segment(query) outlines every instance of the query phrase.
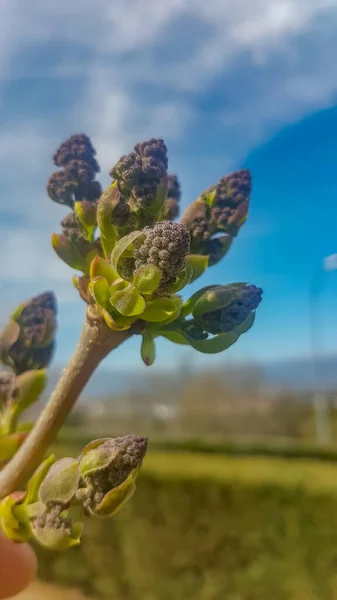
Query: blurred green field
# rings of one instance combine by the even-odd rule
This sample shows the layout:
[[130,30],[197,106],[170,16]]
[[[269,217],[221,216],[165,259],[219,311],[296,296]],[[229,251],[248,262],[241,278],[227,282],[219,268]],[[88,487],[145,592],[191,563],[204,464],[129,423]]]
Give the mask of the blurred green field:
[[[146,458],[139,480],[136,495],[115,518],[108,520],[86,520],[84,545],[61,555],[39,550],[42,578],[68,585],[77,586],[94,597],[112,600],[225,600],[337,600],[337,464],[311,460],[229,456],[200,453],[151,451]],[[56,450],[61,454],[76,454],[79,449],[61,445]]]

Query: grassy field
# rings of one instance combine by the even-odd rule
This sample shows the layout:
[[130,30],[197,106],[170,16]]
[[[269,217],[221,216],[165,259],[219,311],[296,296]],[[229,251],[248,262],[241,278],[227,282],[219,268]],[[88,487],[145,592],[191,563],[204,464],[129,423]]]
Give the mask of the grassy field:
[[[109,600],[183,600],[190,598],[198,600],[337,600],[337,464],[310,460],[291,460],[251,457],[233,457],[182,452],[150,452],[145,461],[135,497],[115,518],[108,520],[87,519],[83,546],[62,555],[40,552],[41,574],[47,580],[81,588],[88,594]],[[68,449],[67,454],[76,454],[76,449]],[[64,455],[66,448],[58,449]]]

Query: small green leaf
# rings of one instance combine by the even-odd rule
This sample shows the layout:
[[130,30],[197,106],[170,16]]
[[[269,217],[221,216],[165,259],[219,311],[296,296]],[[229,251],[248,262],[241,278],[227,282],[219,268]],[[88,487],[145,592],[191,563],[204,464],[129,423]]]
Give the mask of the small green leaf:
[[131,283],[123,290],[115,292],[110,299],[111,304],[121,315],[129,317],[139,315],[143,313],[146,307],[146,303],[144,299],[141,295]]
[[137,270],[133,279],[133,284],[138,290],[142,294],[151,294],[155,292],[159,285],[162,275],[162,270],[158,266],[150,264],[145,264]]
[[96,255],[92,261],[90,267],[90,278],[93,279],[97,277],[101,277],[105,278],[110,285],[120,277],[113,269],[110,264],[108,260],[104,259],[97,255]]
[[188,263],[192,266],[193,270],[193,275],[190,282],[192,283],[193,282],[197,279],[204,273],[207,268],[209,264],[209,256],[198,255],[194,254],[191,254],[187,256],[187,263]]
[[98,306],[107,310],[109,308],[110,290],[108,282],[105,278],[101,277],[97,277],[89,283],[88,288],[91,295],[95,301]]
[[233,302],[237,296],[237,286],[228,285],[224,286],[218,285],[204,292],[195,302],[192,313],[195,318],[201,317],[203,314],[215,311],[224,308]]
[[76,201],[74,204],[74,211],[80,224],[81,224],[86,235],[86,238],[91,242],[93,239],[94,233],[97,226],[97,218],[96,214],[97,212],[96,203],[87,201]]
[[179,316],[181,308],[182,303],[180,298],[172,296],[174,297],[163,297],[157,298],[150,302],[147,307],[144,311],[141,318],[143,320],[155,323],[160,323],[165,322],[169,319],[175,320]]
[[158,329],[157,334],[162,336],[163,337],[176,344],[183,345],[190,345],[189,342],[183,332],[179,330],[159,330]]
[[79,461],[70,457],[66,457],[59,460],[52,465],[40,486],[39,493],[39,498],[47,507],[51,504],[60,504],[67,506],[74,497],[79,486],[80,477],[79,466]]
[[192,313],[194,307],[199,298],[206,292],[212,290],[218,286],[214,285],[209,285],[211,286],[206,286],[202,288],[196,292],[183,304],[181,312],[183,316],[187,316]]
[[62,260],[71,267],[84,272],[86,269],[85,259],[83,257],[77,249],[73,243],[62,235],[54,233],[52,236],[52,246],[58,256]]
[[195,340],[187,336],[190,344],[192,347],[200,352],[208,354],[213,354],[221,352],[227,349],[236,342],[240,335],[240,334],[233,332],[229,332],[227,333],[222,333],[211,338],[203,340]]
[[5,326],[0,335],[0,359],[3,364],[8,366],[12,366],[12,362],[8,354],[11,348],[18,339],[20,334],[20,327],[12,317]]
[[153,333],[149,329],[145,329],[142,335],[141,355],[142,359],[146,366],[149,366],[153,364],[155,360],[155,355],[156,353],[154,337]]
[[168,293],[173,294],[174,294],[181,290],[189,283],[190,283],[193,276],[193,268],[189,262],[187,262],[178,274],[176,281],[171,287],[168,291]]
[[225,350],[235,343],[240,336],[240,334],[235,332],[223,333],[208,339],[202,340],[197,340],[189,336],[181,330],[175,330],[169,331],[170,330],[158,330],[157,333],[175,343],[189,345],[198,351],[207,354],[213,354],[221,352]]
[[18,449],[22,444],[27,435],[28,432],[14,432],[14,433],[0,437],[0,462],[10,460],[14,456]]
[[112,252],[111,257],[111,263],[114,270],[118,273],[118,263],[122,256],[126,253],[132,256],[128,251],[136,239],[138,239],[144,233],[141,231],[135,231],[120,239],[115,246]]
[[46,371],[44,368],[39,370],[31,370],[23,373],[17,377],[17,382],[19,389],[19,396],[16,400],[16,412],[19,413],[26,409],[38,400],[45,387],[47,382]]
[[40,486],[47,474],[51,467],[55,462],[55,455],[50,455],[41,463],[32,476],[29,481],[27,487],[27,495],[25,499],[25,504],[31,504],[37,502],[39,498],[39,490]]
[[202,195],[202,199],[205,204],[206,205],[211,208],[213,205],[216,194],[216,189],[215,187],[212,189],[206,190]]

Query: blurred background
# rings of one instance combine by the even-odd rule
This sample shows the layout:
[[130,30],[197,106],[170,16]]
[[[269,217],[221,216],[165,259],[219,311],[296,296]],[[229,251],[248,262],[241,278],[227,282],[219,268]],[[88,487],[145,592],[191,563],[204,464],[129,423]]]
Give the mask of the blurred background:
[[263,288],[264,296],[253,329],[224,354],[209,357],[161,340],[155,366],[146,369],[140,359],[139,340],[133,339],[107,358],[93,378],[59,438],[55,452],[71,455],[93,437],[138,432],[150,436],[150,448],[134,500],[111,522],[89,521],[82,546],[61,556],[39,551],[41,581],[30,593],[32,598],[51,598],[63,584],[62,598],[89,597],[116,600],[337,600],[337,280],[337,70],[337,0],[114,0],[60,0],[56,3],[39,0],[0,0],[0,206],[1,256],[0,261],[1,327],[17,302],[48,289],[55,290],[59,304],[58,348],[49,378],[50,390],[73,351],[85,312],[71,284],[72,271],[55,256],[49,240],[67,211],[49,200],[45,191],[55,148],[70,134],[84,132],[92,138],[101,168],[100,181],[107,186],[111,166],[138,141],[162,136],[168,146],[170,172],[178,174],[182,188],[182,210],[209,186],[234,169],[249,168],[254,181],[249,218],[225,260],[206,272],[201,284],[247,281]]

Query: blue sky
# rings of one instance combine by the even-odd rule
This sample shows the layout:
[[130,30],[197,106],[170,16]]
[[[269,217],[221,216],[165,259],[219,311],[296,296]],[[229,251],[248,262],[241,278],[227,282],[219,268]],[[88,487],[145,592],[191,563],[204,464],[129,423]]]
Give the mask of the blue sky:
[[[185,207],[198,193],[230,171],[245,166],[251,170],[254,184],[249,218],[225,261],[207,272],[200,284],[246,280],[264,288],[264,298],[253,329],[223,356],[206,357],[161,341],[158,348],[158,364],[174,367],[185,359],[197,364],[243,360],[265,360],[310,354],[309,283],[326,255],[337,252],[337,78],[335,60],[337,49],[337,0],[193,0],[96,0],[62,0],[53,4],[38,0],[1,0],[0,5],[0,206],[2,251],[0,264],[1,324],[18,301],[47,289],[55,289],[60,305],[57,364],[69,358],[78,335],[84,310],[71,286],[71,270],[54,257],[49,238],[66,212],[48,199],[44,188],[52,167],[51,156],[60,141],[78,131],[91,135],[102,167],[101,183],[108,184],[108,170],[122,153],[130,151],[135,143],[153,136],[165,138],[169,151],[171,171],[180,176]],[[326,273],[322,291],[318,299],[322,324],[322,352],[337,353],[337,273]],[[127,360],[140,367],[139,340],[134,339],[107,361],[121,367]]]

